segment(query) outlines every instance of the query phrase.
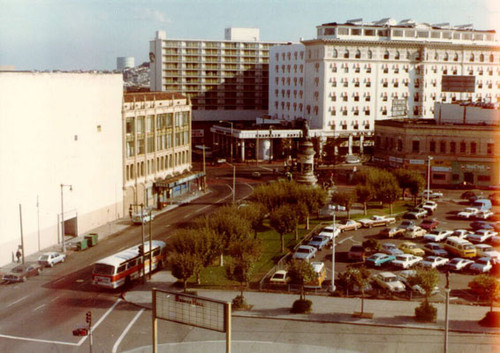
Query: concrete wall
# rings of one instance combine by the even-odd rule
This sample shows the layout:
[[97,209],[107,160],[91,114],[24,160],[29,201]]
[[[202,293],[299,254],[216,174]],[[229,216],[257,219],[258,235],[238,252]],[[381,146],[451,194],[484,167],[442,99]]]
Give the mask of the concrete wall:
[[19,205],[22,206],[22,222],[26,255],[60,242],[60,228],[58,221],[61,211],[61,184],[72,184],[72,192],[69,187],[63,187],[65,219],[77,217],[78,233],[81,234],[122,216],[122,146],[121,110],[123,93],[122,74],[58,73],[4,72],[0,74],[0,163],[2,169],[0,181],[0,213],[2,217],[0,224],[0,265],[10,262],[21,240],[20,231]]

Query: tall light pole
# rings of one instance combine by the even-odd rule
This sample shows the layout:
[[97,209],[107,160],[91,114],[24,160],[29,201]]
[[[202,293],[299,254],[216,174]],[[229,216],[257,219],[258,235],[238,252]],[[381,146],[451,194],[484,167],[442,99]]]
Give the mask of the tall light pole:
[[432,156],[428,156],[428,161],[427,178],[427,201],[429,201],[430,197],[430,183],[431,177],[430,179],[431,173],[431,162],[433,158]]
[[332,211],[333,219],[332,227],[333,231],[332,244],[332,265],[331,272],[332,270],[331,281],[331,293],[334,293],[336,289],[335,284],[335,251],[336,247],[335,240],[335,234],[336,210],[336,206],[334,206],[330,205],[329,207]]
[[227,121],[219,120],[219,123],[229,123],[230,125],[230,136],[231,134],[230,141],[230,161],[232,164],[233,160],[233,122],[229,121]]
[[69,190],[72,191],[72,185],[60,184],[61,190],[61,215],[62,221],[61,228],[62,236],[61,234],[62,240],[62,251],[64,254],[66,250],[65,243],[65,229],[64,210],[64,197],[63,193],[64,187],[69,187]]

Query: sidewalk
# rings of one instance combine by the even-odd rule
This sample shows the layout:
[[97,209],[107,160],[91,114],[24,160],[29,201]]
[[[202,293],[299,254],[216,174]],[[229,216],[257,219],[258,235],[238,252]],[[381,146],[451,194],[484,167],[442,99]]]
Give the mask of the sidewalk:
[[[334,323],[394,327],[400,327],[437,330],[444,330],[445,306],[442,302],[434,305],[438,308],[438,318],[436,323],[420,323],[414,320],[414,309],[421,303],[417,301],[378,300],[364,299],[364,312],[373,314],[373,319],[358,318],[351,316],[355,312],[359,312],[361,307],[361,300],[357,298],[345,298],[315,295],[309,295],[305,297],[313,302],[313,312],[309,314],[291,314],[290,309],[293,303],[298,297],[298,293],[288,294],[282,294],[248,291],[244,293],[247,302],[254,307],[249,311],[232,311],[232,317],[244,317]],[[449,311],[449,330],[454,332],[473,333],[500,334],[500,328],[481,327],[478,323],[489,310],[490,307],[450,304]],[[151,289],[154,288],[172,291],[182,291],[173,285],[176,281],[169,271],[161,271],[152,275],[152,279],[145,284],[137,285],[130,291],[123,294],[124,299],[129,302],[151,310]],[[239,291],[208,290],[196,289],[199,296],[231,302],[233,298],[239,295]]]

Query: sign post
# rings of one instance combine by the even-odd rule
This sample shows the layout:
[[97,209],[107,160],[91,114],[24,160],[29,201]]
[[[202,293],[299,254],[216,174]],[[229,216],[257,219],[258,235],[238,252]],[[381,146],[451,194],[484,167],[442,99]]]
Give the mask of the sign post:
[[183,293],[166,291],[153,288],[152,293],[153,314],[152,317],[152,336],[153,353],[157,353],[157,320],[160,319],[226,333],[226,353],[231,353],[231,303],[207,298],[200,297]]

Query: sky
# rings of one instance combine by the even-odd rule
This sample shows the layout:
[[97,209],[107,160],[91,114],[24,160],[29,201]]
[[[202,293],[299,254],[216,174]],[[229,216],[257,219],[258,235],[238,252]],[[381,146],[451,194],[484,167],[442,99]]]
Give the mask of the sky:
[[167,38],[178,39],[201,39],[224,40],[224,29],[228,27],[250,27],[259,28],[261,41],[296,41],[315,38],[317,25],[332,22],[343,23],[350,19],[361,18],[365,21],[373,21],[389,17],[399,20],[410,19],[431,24],[448,22],[452,25],[473,24],[475,29],[486,30],[495,29],[500,40],[500,0],[495,0],[0,0],[0,66],[6,65],[13,66],[18,70],[111,70],[116,68],[116,58],[122,56],[133,56],[137,65],[148,60],[149,41],[154,39],[156,30],[166,30]]

